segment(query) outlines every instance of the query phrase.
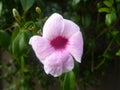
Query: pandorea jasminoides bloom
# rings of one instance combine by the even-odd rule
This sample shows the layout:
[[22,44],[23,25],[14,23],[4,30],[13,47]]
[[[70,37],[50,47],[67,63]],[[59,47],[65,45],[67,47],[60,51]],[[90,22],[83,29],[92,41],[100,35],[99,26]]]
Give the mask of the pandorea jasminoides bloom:
[[73,69],[74,65],[73,57],[74,57],[76,61],[80,63],[83,51],[83,41],[82,34],[81,34],[79,26],[78,26],[73,22],[69,20],[63,18],[60,14],[56,13],[55,13],[51,15],[45,23],[43,27],[43,36],[36,35],[31,37],[29,43],[32,47],[37,57],[42,63],[44,65],[44,69],[47,74],[50,74],[56,77],[60,75],[65,72],[67,72]]

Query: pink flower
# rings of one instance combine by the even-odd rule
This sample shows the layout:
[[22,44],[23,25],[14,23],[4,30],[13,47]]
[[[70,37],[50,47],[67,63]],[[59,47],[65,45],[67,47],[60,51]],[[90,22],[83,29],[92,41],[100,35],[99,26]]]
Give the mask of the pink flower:
[[60,15],[57,13],[55,13],[51,15],[45,23],[43,27],[43,36],[36,35],[30,38],[29,44],[31,44],[34,51],[37,57],[42,63],[44,65],[44,69],[47,74],[50,74],[56,77],[60,75],[65,72],[71,71],[73,69],[74,65],[73,57],[74,57],[76,61],[80,63],[83,51],[83,41],[82,34],[81,34],[79,26],[78,26],[73,22],[69,20],[65,19]]

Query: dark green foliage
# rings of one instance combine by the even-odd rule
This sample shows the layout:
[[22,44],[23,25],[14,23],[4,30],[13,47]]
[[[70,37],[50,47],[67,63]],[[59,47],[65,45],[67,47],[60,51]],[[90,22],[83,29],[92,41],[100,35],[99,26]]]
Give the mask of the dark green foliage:
[[[86,90],[87,87],[92,86],[99,87],[100,83],[98,82],[102,76],[106,74],[106,68],[109,68],[112,63],[116,60],[120,60],[120,18],[119,11],[120,13],[120,0],[6,0],[1,0],[0,3],[0,47],[9,52],[13,59],[8,60],[7,65],[0,65],[1,70],[5,71],[5,74],[1,75],[0,78],[5,80],[9,83],[9,87],[3,90],[34,90],[35,86],[37,85],[48,90],[50,86],[56,85],[57,90],[78,90],[78,89],[82,90]],[[64,74],[58,78],[55,78],[49,75],[46,75],[41,64],[35,55],[28,43],[29,39],[32,35],[37,34],[42,35],[42,27],[48,16],[55,12],[57,12],[63,15],[64,18],[69,19],[75,22],[80,26],[84,39],[84,51],[81,64],[75,62],[75,66],[73,71]],[[12,10],[14,7],[19,13],[19,18],[12,15]],[[35,9],[36,7],[40,7],[41,12],[37,13]]]
[[3,48],[8,49],[8,47],[10,43],[10,36],[6,31],[2,30],[0,30],[0,44]]

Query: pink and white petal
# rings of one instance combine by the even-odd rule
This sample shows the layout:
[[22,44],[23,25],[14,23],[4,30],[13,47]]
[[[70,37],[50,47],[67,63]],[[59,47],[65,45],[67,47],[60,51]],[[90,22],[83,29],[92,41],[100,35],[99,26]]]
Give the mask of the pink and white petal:
[[69,65],[66,63],[70,62],[70,60],[72,60],[70,54],[68,52],[64,51],[58,51],[52,54],[52,55],[47,58],[46,59],[44,65],[44,69],[47,74],[50,74],[54,76],[55,77],[59,76],[63,73],[68,71],[68,70],[72,69],[71,66],[71,64],[69,63],[70,65],[68,67],[63,65]]
[[58,65],[46,65],[45,63],[44,67],[44,71],[45,69],[46,74],[50,74],[55,77],[57,77],[61,75],[62,73],[62,64]]
[[69,38],[73,36],[76,32],[80,31],[80,29],[78,25],[71,21],[66,19],[64,19],[64,29],[61,34],[63,37]]
[[32,36],[29,41],[29,43],[32,47],[38,59],[43,63],[46,57],[47,57],[53,53],[54,51],[54,50],[49,43],[49,41],[39,36]]
[[64,60],[63,67],[63,72],[67,72],[71,71],[74,67],[74,63],[73,59],[71,55],[69,55],[69,57],[65,62]]
[[77,61],[80,63],[81,63],[81,59],[83,52],[83,38],[81,32],[78,32],[72,36],[69,40],[69,42],[66,49],[68,50],[75,59]]
[[61,29],[62,31],[64,27],[63,18],[60,14],[56,13],[55,13],[51,15],[45,23],[43,27],[43,37],[49,40],[51,40],[57,36],[59,36],[61,32]]
[[44,69],[46,73],[46,74],[50,74],[55,77],[56,77],[62,74],[62,61],[60,61],[60,60],[57,56],[56,58],[57,55],[55,53],[53,54],[47,58],[46,59],[44,65]]

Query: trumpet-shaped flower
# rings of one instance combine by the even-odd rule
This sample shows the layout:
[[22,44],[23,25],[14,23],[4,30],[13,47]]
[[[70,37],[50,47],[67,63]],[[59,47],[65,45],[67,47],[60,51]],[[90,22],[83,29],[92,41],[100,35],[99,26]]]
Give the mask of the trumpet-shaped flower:
[[44,65],[44,69],[47,74],[50,74],[56,77],[60,75],[65,72],[71,71],[74,67],[74,63],[73,58],[74,57],[76,61],[80,63],[83,51],[83,41],[82,34],[81,34],[79,26],[77,25],[73,22],[69,20],[63,18],[60,14],[56,13],[55,13],[51,15],[45,23],[43,27],[43,36],[36,35],[31,37],[29,43],[32,47],[37,57],[42,63]]

